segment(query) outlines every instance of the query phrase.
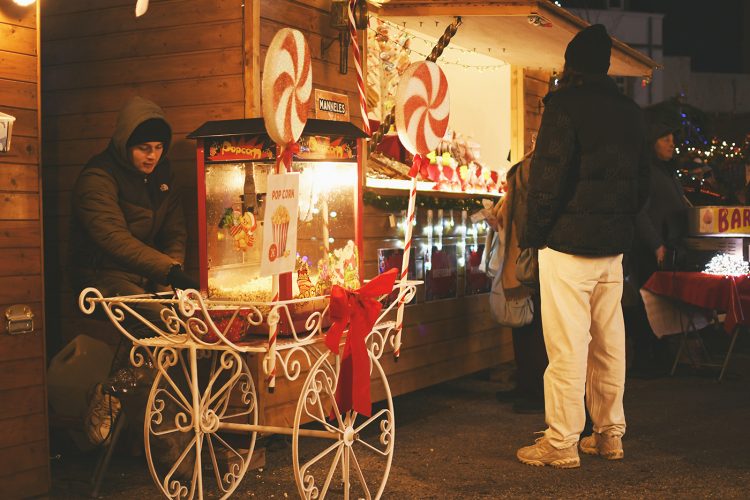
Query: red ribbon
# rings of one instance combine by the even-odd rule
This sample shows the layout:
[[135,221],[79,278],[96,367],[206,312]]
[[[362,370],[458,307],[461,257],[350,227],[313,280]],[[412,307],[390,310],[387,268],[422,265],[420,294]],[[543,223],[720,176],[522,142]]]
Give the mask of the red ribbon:
[[356,291],[350,291],[336,285],[332,287],[329,312],[333,323],[325,337],[326,344],[332,352],[338,354],[340,341],[345,329],[349,326],[343,352],[336,395],[336,400],[341,414],[352,409],[364,415],[371,416],[370,375],[370,365],[368,352],[365,341],[380,313],[382,305],[376,298],[391,293],[399,270],[393,268],[375,278]]
[[[426,169],[429,164],[429,159],[421,154],[416,154],[413,158],[412,166],[408,174],[411,178],[415,178],[423,169]],[[426,178],[425,171],[421,175]]]
[[289,170],[291,166],[294,154],[299,153],[300,149],[299,143],[295,141],[281,147],[281,150],[277,157],[276,166],[276,173],[281,173],[280,169],[280,165],[283,164],[286,170]]

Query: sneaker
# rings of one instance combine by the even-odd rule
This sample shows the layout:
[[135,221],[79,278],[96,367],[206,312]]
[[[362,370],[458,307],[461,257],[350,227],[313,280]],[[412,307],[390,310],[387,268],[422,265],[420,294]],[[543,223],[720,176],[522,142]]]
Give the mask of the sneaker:
[[90,442],[95,445],[99,445],[108,442],[112,429],[113,423],[121,411],[121,403],[117,398],[104,391],[101,383],[95,386],[84,420],[84,425],[86,434]]
[[521,448],[517,451],[517,457],[519,461],[525,464],[535,466],[540,466],[549,465],[555,468],[560,468],[565,469],[572,468],[576,468],[580,466],[580,459],[578,453],[577,446],[574,444],[566,448],[559,449],[552,446],[546,436],[537,438],[534,445]]
[[581,452],[590,455],[598,455],[609,460],[616,460],[623,459],[624,453],[621,436],[614,436],[607,434],[594,433],[580,440],[579,445]]

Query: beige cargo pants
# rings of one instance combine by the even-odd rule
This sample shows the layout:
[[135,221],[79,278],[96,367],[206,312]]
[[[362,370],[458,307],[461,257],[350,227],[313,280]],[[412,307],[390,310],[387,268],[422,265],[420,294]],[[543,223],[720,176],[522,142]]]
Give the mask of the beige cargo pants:
[[623,405],[626,363],[624,322],[621,305],[623,285],[622,255],[599,257],[587,257],[568,254],[546,248],[539,251],[541,306],[543,329],[549,363],[544,376],[545,410],[548,428],[545,433],[551,444],[558,448],[565,448],[577,442],[585,424],[584,396],[596,432],[623,435],[626,427]]

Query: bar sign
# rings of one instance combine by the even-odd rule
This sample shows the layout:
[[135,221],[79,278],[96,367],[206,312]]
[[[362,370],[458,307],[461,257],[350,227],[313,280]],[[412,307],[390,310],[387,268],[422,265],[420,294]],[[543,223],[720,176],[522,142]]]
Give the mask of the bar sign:
[[350,119],[348,95],[335,93],[319,89],[315,89],[315,118],[320,119],[349,122]]

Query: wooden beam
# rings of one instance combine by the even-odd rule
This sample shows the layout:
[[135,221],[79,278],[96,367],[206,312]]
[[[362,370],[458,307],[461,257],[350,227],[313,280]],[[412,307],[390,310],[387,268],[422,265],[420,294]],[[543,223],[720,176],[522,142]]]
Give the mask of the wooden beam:
[[467,16],[527,16],[534,12],[536,1],[516,1],[502,2],[436,0],[432,1],[416,1],[396,2],[392,1],[384,4],[376,10],[378,15],[391,16],[452,16],[456,15]]
[[245,104],[244,113],[245,118],[257,117],[261,115],[260,46],[260,0],[245,0],[243,26],[244,33],[243,50],[243,65],[244,99]]
[[524,147],[525,140],[524,133],[525,106],[524,103],[524,72],[523,68],[516,66],[511,67],[511,163],[514,164],[519,161],[525,152]]

